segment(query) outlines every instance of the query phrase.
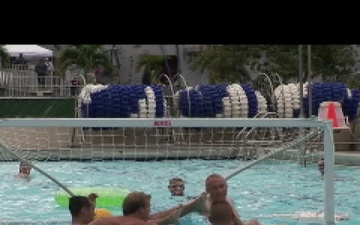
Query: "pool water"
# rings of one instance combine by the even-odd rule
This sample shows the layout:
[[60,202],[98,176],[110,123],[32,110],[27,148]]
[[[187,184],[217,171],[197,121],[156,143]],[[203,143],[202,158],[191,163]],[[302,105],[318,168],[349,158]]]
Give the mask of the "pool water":
[[[162,210],[186,201],[186,197],[171,197],[167,189],[169,179],[177,175],[186,181],[186,196],[195,196],[203,192],[205,179],[210,173],[228,174],[247,162],[236,160],[180,160],[178,161],[141,162],[128,161],[96,162],[37,162],[36,165],[67,186],[87,187],[92,186],[112,186],[121,187],[131,190],[144,191],[152,195],[152,211]],[[229,188],[229,196],[234,199],[238,211],[243,219],[258,218],[261,224],[315,225],[324,224],[323,220],[299,220],[274,216],[274,214],[292,214],[302,211],[316,212],[322,210],[324,205],[323,178],[319,175],[315,163],[304,167],[292,162],[268,160],[240,173],[228,180]],[[18,162],[2,162],[0,166],[0,174],[2,178],[0,185],[1,210],[0,219],[0,224],[17,224],[21,223],[38,224],[70,224],[70,215],[68,209],[59,207],[54,200],[54,196],[59,187],[43,175],[33,169],[30,180],[20,179],[15,177],[18,170]],[[336,166],[335,199],[335,212],[349,214],[349,220],[337,223],[344,225],[360,225],[360,167],[354,167]],[[181,225],[209,224],[202,216],[195,213],[181,218]],[[113,214],[121,214],[120,209],[111,209]]]

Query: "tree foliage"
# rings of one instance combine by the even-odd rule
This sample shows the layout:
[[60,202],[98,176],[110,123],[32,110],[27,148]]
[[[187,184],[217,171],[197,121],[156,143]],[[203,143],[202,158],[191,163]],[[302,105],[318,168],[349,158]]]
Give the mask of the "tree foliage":
[[[213,45],[209,46],[199,53],[191,58],[190,65],[192,70],[209,71],[210,83],[227,82],[247,82],[253,80],[257,74],[263,73],[270,74],[278,74],[285,83],[291,79],[297,80],[299,71],[299,62],[298,45]],[[321,77],[325,81],[332,81],[345,82],[347,77],[352,73],[356,62],[356,55],[354,46],[348,45],[311,45],[311,68],[313,76]],[[307,45],[303,45],[303,71],[306,72],[307,64]],[[304,79],[308,78],[305,75]]]
[[1,62],[0,65],[4,66],[8,66],[10,63],[10,55],[6,49],[2,46],[0,46],[0,58]]
[[75,65],[84,70],[84,74],[85,76],[95,68],[103,67],[108,75],[113,75],[114,69],[111,63],[110,57],[107,51],[103,47],[102,45],[71,45],[61,52],[56,62],[57,66],[59,70],[60,74],[64,75],[66,70],[70,66]]
[[[343,78],[352,73],[356,62],[355,58],[356,56],[355,48],[350,45],[311,45],[311,53],[310,51],[312,77],[321,77],[323,81],[343,81]],[[263,49],[265,53],[268,67],[266,70],[270,73],[278,73],[283,77],[286,82],[289,79],[298,77],[299,59],[299,49],[298,45],[275,45],[273,46],[264,46]],[[308,74],[306,73],[308,64],[307,55],[308,57],[307,45],[303,45],[303,70],[305,73],[304,80],[307,80]]]
[[139,56],[136,66],[136,71],[139,72],[144,65],[145,67],[144,75],[149,77],[145,77],[148,81],[145,83],[152,84],[153,84],[157,82],[158,77],[163,71],[165,60],[170,59],[170,57],[169,56],[157,55],[144,54]]
[[210,45],[198,54],[193,56],[190,61],[190,68],[194,70],[198,69],[202,72],[207,71],[209,72],[209,78],[211,83],[226,82],[243,82],[250,79],[250,73],[249,68],[252,69],[257,66],[259,60],[262,54],[260,46],[252,45]]

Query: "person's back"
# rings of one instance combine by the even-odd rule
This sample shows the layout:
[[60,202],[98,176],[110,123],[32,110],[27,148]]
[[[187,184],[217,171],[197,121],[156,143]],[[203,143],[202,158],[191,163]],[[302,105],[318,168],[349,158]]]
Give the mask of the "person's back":
[[52,72],[54,71],[54,66],[52,62],[49,58],[46,58],[46,60],[45,64],[47,67],[47,71]]
[[90,224],[92,224],[117,225],[156,225],[156,223],[154,223],[142,220],[135,217],[129,216],[110,216],[112,217],[101,218],[101,221],[97,220],[96,220]]
[[46,64],[42,59],[35,67],[35,72],[39,75],[45,75],[47,71],[47,67],[48,68]]
[[45,78],[47,71],[48,67],[43,59],[35,66],[35,72],[37,73],[38,79],[38,83],[40,86],[44,86],[45,84]]
[[17,57],[15,61],[14,62],[14,63],[17,67],[17,69],[26,69],[27,62],[23,56],[23,55],[24,54],[20,53],[18,59]]
[[150,196],[142,192],[133,192],[128,194],[123,203],[122,208],[123,212],[123,216],[113,216],[105,218],[98,219],[93,221],[90,225],[156,225],[156,223],[148,221],[150,214]]

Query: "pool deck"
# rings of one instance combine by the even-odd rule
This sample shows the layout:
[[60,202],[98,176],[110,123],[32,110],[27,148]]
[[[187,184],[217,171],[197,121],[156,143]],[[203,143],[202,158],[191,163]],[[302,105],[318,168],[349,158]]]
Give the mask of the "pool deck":
[[335,164],[345,165],[352,166],[360,166],[360,151],[338,151],[340,152],[335,152]]

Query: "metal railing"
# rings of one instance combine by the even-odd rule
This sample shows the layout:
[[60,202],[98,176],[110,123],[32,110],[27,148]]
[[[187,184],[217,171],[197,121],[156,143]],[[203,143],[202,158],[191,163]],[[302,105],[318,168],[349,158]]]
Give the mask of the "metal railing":
[[59,76],[55,76],[54,74],[50,72],[45,76],[44,75],[42,83],[36,73],[32,70],[5,69],[0,69],[0,90],[1,88],[0,96],[8,97],[12,96],[16,97],[29,96],[44,96],[63,97],[72,96],[79,93],[79,89],[83,86],[81,85],[72,85],[68,78]]

